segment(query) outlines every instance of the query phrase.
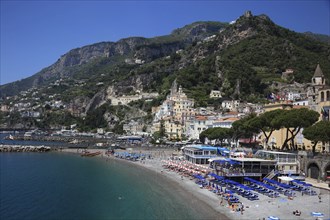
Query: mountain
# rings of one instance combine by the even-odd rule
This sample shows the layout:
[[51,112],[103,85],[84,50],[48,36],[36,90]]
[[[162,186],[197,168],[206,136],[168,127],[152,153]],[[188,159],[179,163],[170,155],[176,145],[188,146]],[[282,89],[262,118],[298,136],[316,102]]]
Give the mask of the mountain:
[[330,36],[328,35],[321,34],[317,34],[310,32],[304,32],[303,34],[315,40],[320,41],[325,43],[330,44]]
[[[227,26],[229,24],[217,22],[197,22],[175,30],[169,35],[147,39],[142,37],[133,37],[122,39],[117,42],[103,42],[74,49],[63,55],[52,65],[44,69],[32,76],[25,79],[1,86],[1,96],[14,95],[21,91],[23,91],[34,86],[42,86],[61,78],[69,78],[78,73],[78,75],[84,75],[84,68],[90,68],[91,65],[114,65],[121,62],[126,58],[135,59],[139,59],[143,58],[144,61],[149,61],[172,54],[177,50],[185,48],[193,42],[200,40],[212,34],[216,34],[219,30]],[[87,73],[86,78],[90,77],[92,73]]]
[[[105,103],[111,102],[111,97],[115,96],[136,94],[142,92],[157,92],[161,95],[159,99],[153,99],[156,104],[167,94],[171,84],[176,79],[188,96],[195,99],[197,106],[204,106],[208,104],[214,104],[214,100],[209,99],[210,90],[220,90],[224,96],[243,100],[254,101],[262,100],[269,91],[269,86],[274,82],[282,82],[281,73],[289,68],[294,70],[294,80],[300,83],[310,82],[316,66],[319,62],[328,83],[330,78],[330,45],[316,35],[297,33],[277,25],[266,15],[253,16],[251,12],[247,12],[232,23],[212,22],[196,22],[175,30],[169,35],[152,38],[132,37],[113,42],[102,42],[74,49],[63,55],[52,65],[28,78],[1,86],[1,97],[12,96],[33,87],[37,87],[44,100],[48,100],[48,96],[56,96],[66,104],[78,106],[86,113],[96,110]],[[150,104],[135,103],[139,107],[147,105],[150,111]]]

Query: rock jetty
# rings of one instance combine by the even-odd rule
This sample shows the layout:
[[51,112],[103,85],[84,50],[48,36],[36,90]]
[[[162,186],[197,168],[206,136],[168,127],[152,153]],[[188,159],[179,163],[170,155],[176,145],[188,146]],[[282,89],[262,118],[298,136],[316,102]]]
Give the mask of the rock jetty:
[[42,146],[44,145],[39,146],[25,145],[0,145],[0,152],[46,152],[51,150],[51,147],[47,146]]

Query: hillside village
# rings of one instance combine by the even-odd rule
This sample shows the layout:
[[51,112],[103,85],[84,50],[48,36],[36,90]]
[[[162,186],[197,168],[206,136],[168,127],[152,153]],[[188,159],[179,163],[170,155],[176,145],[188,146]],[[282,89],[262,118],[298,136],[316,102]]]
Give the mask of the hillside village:
[[[217,109],[208,106],[195,108],[193,99],[187,97],[182,87],[174,80],[169,94],[160,106],[152,107],[152,111],[153,119],[151,124],[145,124],[144,121],[132,119],[123,123],[123,130],[125,134],[134,135],[152,135],[158,132],[163,132],[163,136],[172,141],[180,141],[185,140],[198,141],[200,133],[209,128],[221,127],[224,128],[231,128],[233,123],[252,113],[259,115],[265,112],[277,109],[309,108],[320,113],[320,120],[329,120],[330,98],[330,87],[326,85],[324,75],[319,64],[317,64],[311,82],[306,84],[293,83],[289,84],[274,83],[273,87],[273,91],[278,91],[271,93],[267,98],[270,104],[249,103],[238,100],[227,99],[222,96],[221,91],[212,90],[209,97],[216,100],[222,105]],[[8,113],[18,112],[20,117],[25,118],[33,118],[38,121],[44,116],[46,110],[56,110],[66,111],[74,115],[81,117],[85,115],[83,109],[75,107],[72,103],[66,103],[60,99],[57,94],[53,94],[46,97],[38,92],[37,87],[20,93],[20,95],[12,97],[7,97],[6,100],[1,100],[1,112]],[[147,102],[158,97],[157,93],[140,93],[133,95],[127,95],[119,96],[109,91],[107,99],[112,106],[124,105],[128,105],[132,102],[142,99]],[[226,144],[239,145],[250,144],[253,142],[258,145],[265,145],[263,135],[259,135],[253,140],[239,140],[239,143],[228,143]],[[300,132],[295,141],[299,148],[310,150],[311,142],[303,138],[302,132]],[[283,132],[275,132],[272,137],[268,147],[273,147],[280,146],[283,139],[281,136]],[[294,70],[290,69],[282,73],[283,77],[294,74]],[[61,86],[61,80],[57,80],[52,86]],[[317,147],[318,152],[324,150],[320,143]],[[104,129],[97,129],[100,134],[104,134]],[[5,128],[6,124],[2,124],[2,128]],[[76,86],[80,86],[79,82]],[[110,86],[108,90],[112,90]]]
[[[194,102],[185,95],[181,87],[177,88],[176,82],[173,83],[170,94],[161,106],[154,109],[155,116],[152,129],[152,133],[160,130],[161,122],[163,122],[164,132],[169,139],[176,140],[188,139],[199,140],[199,134],[209,128],[219,127],[228,128],[232,127],[232,123],[251,113],[261,114],[267,111],[278,109],[285,109],[308,108],[320,113],[320,120],[329,120],[330,98],[330,87],[325,84],[324,75],[319,64],[317,65],[311,83],[303,85],[301,84],[292,84],[283,86],[277,94],[271,94],[269,98],[271,102],[265,105],[250,103],[242,103],[238,100],[224,100],[221,102],[222,112],[218,112],[213,109],[208,107],[195,109],[193,108]],[[305,147],[305,149],[310,150],[311,142],[303,138],[302,131],[296,138],[296,142],[300,148]],[[277,132],[272,137],[271,145],[276,146],[280,146],[283,139],[281,132]],[[252,140],[262,144],[263,139],[262,135],[258,135],[257,140]],[[240,144],[250,143],[251,140],[241,140]],[[220,94],[214,91],[210,95],[216,94]]]

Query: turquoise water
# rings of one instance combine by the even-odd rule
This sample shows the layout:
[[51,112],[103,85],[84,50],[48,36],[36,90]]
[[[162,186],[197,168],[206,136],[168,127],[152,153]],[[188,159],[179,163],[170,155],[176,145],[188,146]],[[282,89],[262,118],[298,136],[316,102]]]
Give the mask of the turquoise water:
[[201,219],[205,218],[195,207],[194,201],[187,202],[181,195],[182,191],[175,192],[176,188],[168,187],[161,175],[154,174],[150,171],[132,166],[128,164],[113,160],[106,161],[95,158],[83,158],[77,155],[58,153],[0,153],[0,219],[96,219]]

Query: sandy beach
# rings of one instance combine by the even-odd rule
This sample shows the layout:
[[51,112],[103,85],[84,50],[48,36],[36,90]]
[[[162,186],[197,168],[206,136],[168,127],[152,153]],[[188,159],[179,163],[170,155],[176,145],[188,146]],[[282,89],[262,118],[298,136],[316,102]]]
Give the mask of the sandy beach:
[[[178,152],[170,149],[135,149],[131,152],[151,154],[151,159],[133,162],[107,155],[105,150],[94,149],[96,150],[88,150],[91,152],[101,151],[103,153],[96,157],[106,160],[117,160],[135,167],[143,168],[152,175],[156,175],[158,178],[162,178],[165,184],[181,196],[194,207],[200,210],[201,213],[205,213],[205,219],[254,219],[261,220],[266,219],[270,216],[275,216],[280,219],[297,220],[299,219],[314,220],[318,218],[311,215],[311,212],[320,212],[324,214],[324,217],[319,219],[330,219],[330,191],[325,189],[313,187],[317,194],[321,193],[321,203],[318,196],[303,195],[296,191],[296,197],[290,200],[282,194],[277,198],[270,198],[259,193],[259,200],[251,201],[239,196],[240,201],[244,204],[244,213],[233,211],[226,202],[220,205],[221,198],[222,197],[206,189],[201,189],[194,181],[187,177],[183,177],[178,173],[166,169],[162,166],[167,159],[173,154],[178,154]],[[62,152],[81,153],[75,149],[63,149]],[[301,215],[296,217],[293,213],[296,210],[301,211]]]

